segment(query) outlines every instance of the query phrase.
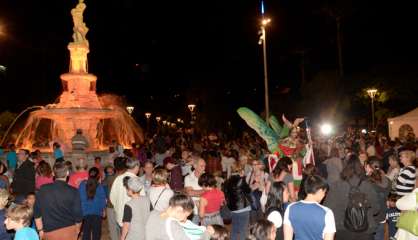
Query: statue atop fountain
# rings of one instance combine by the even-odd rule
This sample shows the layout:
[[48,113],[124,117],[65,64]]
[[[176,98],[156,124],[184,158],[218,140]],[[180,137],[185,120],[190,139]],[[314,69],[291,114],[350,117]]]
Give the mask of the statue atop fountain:
[[96,85],[97,77],[88,72],[88,63],[89,43],[86,37],[89,30],[84,21],[83,16],[86,6],[83,0],[79,0],[78,4],[71,11],[73,22],[73,41],[68,44],[68,50],[70,51],[69,72],[61,75],[62,85],[63,91],[57,103],[48,105],[42,109],[32,112],[24,128],[17,138],[16,142],[17,146],[29,148],[37,147],[41,135],[44,141],[52,141],[61,143],[67,149],[71,149],[71,139],[77,130],[81,130],[89,143],[89,150],[96,150],[105,148],[113,139],[126,146],[130,146],[134,142],[140,142],[144,139],[140,128],[133,118],[128,114],[124,107],[115,104],[101,103],[100,99],[96,92]]
[[68,43],[68,49],[70,52],[70,58],[69,73],[62,74],[61,77],[64,91],[60,98],[59,107],[82,108],[86,107],[93,108],[101,108],[96,92],[96,84],[97,76],[88,73],[88,59],[87,55],[89,52],[89,43],[86,37],[88,30],[89,30],[83,20],[83,14],[86,8],[86,5],[83,0],[80,0],[76,7],[71,10],[71,13],[73,21],[73,42]]
[[86,37],[88,30],[89,30],[83,20],[83,13],[86,8],[86,4],[84,4],[83,0],[80,0],[76,7],[73,9],[71,11],[74,26],[73,29],[73,37],[72,35],[74,41],[69,44],[68,48],[70,51],[71,58],[70,67],[70,72],[79,73],[87,73],[88,69],[87,68],[87,55],[89,51],[89,43]]

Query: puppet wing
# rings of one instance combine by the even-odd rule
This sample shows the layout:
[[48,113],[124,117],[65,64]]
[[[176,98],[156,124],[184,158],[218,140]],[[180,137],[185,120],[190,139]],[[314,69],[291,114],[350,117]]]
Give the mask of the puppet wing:
[[278,137],[276,133],[271,129],[263,119],[251,110],[245,107],[240,107],[237,111],[241,118],[246,122],[248,126],[255,130],[260,137],[264,139],[270,152],[272,153],[277,152],[278,146]]

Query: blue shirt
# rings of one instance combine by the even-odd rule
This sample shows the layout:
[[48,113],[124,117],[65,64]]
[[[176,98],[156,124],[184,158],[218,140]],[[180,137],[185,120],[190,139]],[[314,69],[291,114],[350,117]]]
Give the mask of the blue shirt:
[[102,216],[104,208],[105,208],[106,204],[106,196],[104,188],[101,184],[98,185],[96,189],[96,193],[93,199],[88,199],[87,196],[86,185],[87,181],[84,181],[80,183],[78,191],[79,191],[80,195],[82,211],[83,216],[92,215]]
[[310,202],[302,200],[298,202],[293,203],[288,206],[285,212],[284,220],[284,224],[292,227],[294,234],[296,240],[322,240],[325,233],[336,233],[335,221],[333,213],[329,208],[323,206],[318,203],[314,202]]
[[62,150],[59,148],[54,149],[54,153],[53,151],[54,157],[56,159],[63,158],[64,156]]
[[11,235],[8,233],[4,224],[5,219],[5,215],[6,211],[5,209],[1,209],[0,212],[0,222],[3,224],[0,224],[0,239],[3,240],[9,240],[11,239]]
[[395,207],[393,208],[388,208],[386,211],[386,219],[388,223],[389,235],[389,237],[394,237],[397,231],[397,227],[396,226],[398,219],[400,216],[400,210]]
[[14,240],[39,240],[39,239],[38,235],[34,229],[28,227],[24,227],[16,232]]
[[15,151],[12,151],[8,152],[7,156],[6,156],[8,168],[13,170],[16,169],[17,163],[17,155]]

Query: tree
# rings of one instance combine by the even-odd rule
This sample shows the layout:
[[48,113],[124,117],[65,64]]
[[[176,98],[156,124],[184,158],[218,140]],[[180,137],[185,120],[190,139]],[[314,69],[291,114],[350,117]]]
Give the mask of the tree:
[[4,136],[3,135],[7,129],[16,117],[18,115],[9,111],[5,111],[1,113],[0,114],[0,136]]

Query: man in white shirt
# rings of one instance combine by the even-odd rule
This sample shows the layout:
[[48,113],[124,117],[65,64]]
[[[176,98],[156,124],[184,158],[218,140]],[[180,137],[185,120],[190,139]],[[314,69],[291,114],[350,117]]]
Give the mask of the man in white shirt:
[[194,171],[185,177],[184,184],[184,185],[187,195],[191,196],[195,204],[194,211],[193,210],[194,215],[193,220],[194,224],[199,222],[198,209],[198,202],[199,204],[201,193],[202,195],[204,191],[202,188],[198,183],[199,177],[205,172],[206,162],[201,158],[195,160],[194,165]]
[[127,171],[121,175],[120,175],[115,179],[111,189],[109,198],[114,208],[116,220],[119,226],[122,227],[123,223],[122,221],[124,209],[125,204],[132,199],[127,195],[127,191],[122,180],[126,177],[136,177],[140,169],[139,162],[135,160],[131,159],[127,159],[126,162]]
[[227,178],[229,178],[231,174],[231,169],[232,165],[237,161],[231,156],[231,154],[230,150],[225,150],[224,154],[222,154],[221,159],[222,171],[227,173]]

